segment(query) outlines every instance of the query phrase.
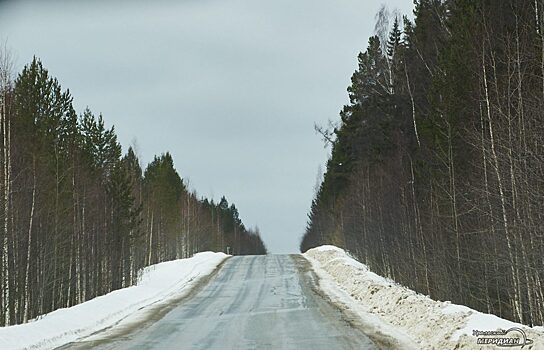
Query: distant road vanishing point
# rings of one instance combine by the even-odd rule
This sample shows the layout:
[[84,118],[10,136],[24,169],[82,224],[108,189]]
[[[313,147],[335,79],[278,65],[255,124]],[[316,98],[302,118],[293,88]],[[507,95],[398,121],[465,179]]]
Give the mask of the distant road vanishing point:
[[263,256],[236,256],[228,259],[210,279],[200,286],[187,298],[177,301],[166,310],[131,327],[115,326],[83,341],[67,344],[60,349],[215,349],[309,349],[313,350],[348,349],[377,349],[376,345],[363,333],[343,319],[342,312],[314,291],[314,277],[309,263],[299,255],[267,255]]

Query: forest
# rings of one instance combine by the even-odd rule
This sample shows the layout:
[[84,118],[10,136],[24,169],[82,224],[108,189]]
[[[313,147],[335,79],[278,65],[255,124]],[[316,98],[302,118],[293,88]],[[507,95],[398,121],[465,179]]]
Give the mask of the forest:
[[54,310],[78,304],[117,289],[137,284],[139,271],[146,266],[169,260],[190,257],[196,252],[210,250],[236,254],[267,254],[257,229],[247,229],[239,218],[238,209],[223,196],[219,203],[200,197],[188,187],[176,170],[170,153],[160,154],[143,169],[133,147],[124,154],[113,127],[107,129],[102,115],[96,115],[88,109],[78,115],[73,106],[73,98],[36,58],[14,77],[12,57],[6,49],[0,52],[0,262],[0,326],[20,324]]
[[323,244],[333,244],[344,248],[374,271],[434,299],[447,300],[528,325],[542,325],[544,321],[544,6],[543,0],[415,0],[414,17],[400,16],[382,8],[376,17],[375,35],[369,38],[366,50],[358,55],[358,66],[348,88],[349,102],[342,108],[339,120],[315,128],[331,148],[331,154],[311,205],[307,228],[300,245],[301,251]]

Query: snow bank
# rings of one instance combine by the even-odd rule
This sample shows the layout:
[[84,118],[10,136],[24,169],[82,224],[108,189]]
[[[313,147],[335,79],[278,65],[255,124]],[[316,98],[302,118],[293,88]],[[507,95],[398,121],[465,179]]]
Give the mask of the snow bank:
[[[403,349],[497,349],[499,347],[478,345],[476,337],[472,336],[473,330],[488,331],[501,329],[506,330],[514,327],[524,329],[528,339],[532,339],[534,343],[526,346],[522,349],[544,349],[544,327],[530,328],[492,315],[479,312],[464,306],[434,300],[369,271],[367,267],[352,258],[342,249],[332,246],[323,246],[307,251],[304,255],[312,264],[320,280],[320,284],[325,293],[335,302],[358,315],[363,326],[371,322],[370,331],[390,339],[384,347]],[[507,334],[514,337],[516,331]]]
[[161,302],[166,302],[173,297],[178,297],[189,292],[199,279],[211,273],[228,256],[222,253],[203,252],[197,254],[190,258],[161,263],[147,267],[142,272],[140,281],[136,286],[120,289],[78,305],[69,308],[59,309],[33,320],[26,324],[6,327],[0,327],[0,349],[51,349],[90,335],[95,332],[110,326],[130,316],[135,316],[136,312],[142,309],[138,314],[145,312],[144,307]]

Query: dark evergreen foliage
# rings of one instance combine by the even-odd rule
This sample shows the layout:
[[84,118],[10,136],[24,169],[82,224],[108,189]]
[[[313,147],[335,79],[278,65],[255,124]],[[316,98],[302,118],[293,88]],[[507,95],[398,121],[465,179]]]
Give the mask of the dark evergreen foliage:
[[346,249],[377,272],[434,298],[452,301],[530,325],[544,323],[544,260],[542,214],[544,210],[544,122],[542,110],[544,100],[543,1],[439,0],[415,1],[414,21],[394,19],[387,44],[387,52],[381,52],[378,37],[371,37],[367,50],[359,55],[359,66],[348,89],[350,102],[340,113],[341,123],[334,131],[333,147],[324,179],[311,207],[307,229],[301,243],[302,251],[321,244],[335,244]]
[[[225,198],[218,206],[190,192],[174,167],[172,156],[168,152],[156,158],[142,171],[139,161],[132,148],[123,156],[114,128],[106,128],[103,118],[86,109],[79,118],[74,110],[70,93],[63,90],[57,80],[51,76],[36,57],[19,75],[13,84],[7,79],[1,80],[0,119],[1,136],[0,155],[0,203],[0,259],[2,267],[0,274],[0,326],[18,324],[59,308],[68,307],[120,288],[136,284],[139,270],[148,265],[172,259],[188,257],[201,250],[228,251],[232,254],[266,254],[266,249],[256,230],[245,229],[234,205],[228,206]],[[5,67],[0,67],[0,76],[6,77]]]

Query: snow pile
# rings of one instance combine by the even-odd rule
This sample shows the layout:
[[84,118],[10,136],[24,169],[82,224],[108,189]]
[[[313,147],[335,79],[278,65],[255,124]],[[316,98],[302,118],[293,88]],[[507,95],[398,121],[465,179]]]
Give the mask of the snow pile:
[[222,253],[205,252],[197,254],[190,258],[166,262],[147,267],[142,272],[140,281],[137,285],[115,291],[69,308],[59,309],[40,317],[25,324],[6,327],[0,327],[0,349],[51,349],[90,335],[95,332],[113,325],[129,316],[133,317],[146,312],[145,307],[161,302],[166,302],[172,298],[187,294],[196,283],[203,277],[210,274],[228,256]]
[[[361,318],[363,324],[370,322],[379,325],[378,335],[389,335],[391,339],[384,347],[400,348],[433,349],[498,349],[494,346],[477,345],[477,338],[472,336],[473,330],[488,331],[500,329],[507,330],[513,327],[521,328],[534,343],[523,348],[526,349],[544,349],[544,327],[530,328],[492,315],[479,312],[464,306],[433,300],[428,297],[417,293],[392,281],[370,272],[367,267],[352,258],[342,249],[332,246],[322,246],[307,251],[304,255],[312,264],[320,280],[320,286],[331,299],[349,311],[354,312]],[[412,341],[406,340],[407,334]],[[507,335],[514,336],[514,332]],[[376,338],[370,333],[371,338]]]

